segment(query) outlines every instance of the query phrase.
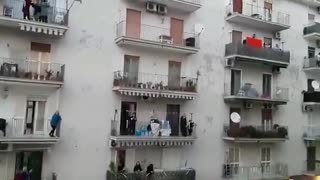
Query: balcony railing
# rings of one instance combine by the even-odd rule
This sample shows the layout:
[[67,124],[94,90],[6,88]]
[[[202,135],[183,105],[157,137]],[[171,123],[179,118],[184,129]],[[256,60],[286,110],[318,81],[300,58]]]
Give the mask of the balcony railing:
[[315,57],[311,58],[306,58],[304,61],[304,69],[313,68],[320,68],[320,61],[317,61],[319,60]]
[[228,125],[224,125],[224,136],[226,137],[239,138],[252,138],[259,139],[270,138],[274,138],[283,139],[288,138],[288,127],[281,126],[277,125],[269,126],[251,126],[233,127]]
[[64,75],[65,65],[57,63],[40,61],[28,60],[20,60],[8,58],[0,58],[1,69],[0,72],[0,79],[3,78],[10,78],[28,80],[32,80],[41,82],[63,82],[64,78]]
[[303,29],[303,34],[306,35],[312,34],[314,33],[318,33],[319,35],[320,31],[320,23],[315,23],[312,25],[308,26]]
[[37,124],[27,124],[25,118],[21,117],[13,117],[13,118],[6,120],[5,124],[1,120],[0,125],[0,134],[2,133],[0,136],[0,139],[5,138],[50,138],[49,135],[49,131],[51,130],[50,121],[49,119],[39,119],[37,120]]
[[[130,133],[128,129],[124,130],[119,130],[119,121],[112,120],[111,123],[111,136],[129,136],[139,138],[152,138],[156,139],[160,137],[167,137],[172,138],[187,137],[195,138],[197,137],[196,132],[196,124],[190,125],[189,122],[184,132],[181,131],[180,126],[174,128],[171,124],[170,126],[170,121],[159,121],[158,124],[160,124],[155,126],[151,125],[151,121],[138,121],[136,122],[135,131],[134,133]],[[173,132],[178,133],[176,134],[171,136]]]
[[234,7],[232,3],[228,5],[227,6],[227,16],[230,16],[234,14],[235,13],[243,14],[243,15],[259,19],[260,20],[262,20],[266,22],[276,23],[289,26],[290,24],[290,15],[285,13],[279,12],[272,10],[270,10],[264,7],[260,7],[256,5],[247,3],[243,4],[243,5],[242,9],[236,9],[232,8]]
[[264,48],[258,48],[243,44],[239,43],[238,44],[234,43],[231,43],[226,45],[226,50],[225,55],[226,57],[231,56],[237,56],[248,59],[252,58],[253,60],[260,61],[271,61],[274,63],[289,64],[290,62],[290,52],[281,50],[282,49]]
[[[46,23],[51,24],[68,26],[68,13],[67,9],[52,6],[50,3],[32,3],[29,7],[29,11],[27,10],[28,6],[24,6],[25,2],[24,0],[3,0],[0,4],[0,16],[3,16],[8,17],[14,19],[18,19],[36,22],[40,22],[46,24]],[[28,15],[28,11],[29,13],[29,18]]]
[[225,164],[223,167],[223,177],[229,179],[245,179],[249,180],[254,179],[265,179],[280,178],[284,178],[288,177],[288,166],[284,164],[277,163],[275,164],[271,164],[265,165],[263,164],[256,166],[240,167],[242,166],[231,164]]
[[320,141],[320,126],[315,126],[311,125],[309,126],[305,126],[304,129],[303,137],[306,139],[314,140],[318,140],[319,139]]
[[[147,44],[154,43],[156,43],[165,46],[169,46],[181,48],[181,47],[190,48],[199,48],[199,36],[192,32],[184,32],[180,35],[175,36],[177,37],[171,35],[171,29],[169,28],[164,28],[151,25],[133,23],[125,21],[122,21],[117,24],[117,39],[121,38],[127,38],[134,39],[142,41]],[[136,28],[137,29],[129,28],[131,26]]]
[[306,103],[320,103],[320,92],[313,91],[315,92],[309,91],[311,92],[304,92],[303,95],[304,99],[303,97],[303,102]]
[[237,91],[231,88],[231,84],[227,83],[225,83],[225,87],[224,94],[225,98],[229,98],[229,97],[247,100],[255,100],[260,101],[258,100],[265,101],[276,101],[287,102],[289,99],[289,89],[287,88],[273,87],[272,92],[268,92],[262,93],[258,91],[255,87],[255,86],[250,83],[246,83]]
[[305,166],[305,173],[310,174],[316,175],[320,175],[320,160],[308,160],[304,162]]
[[116,87],[120,87],[133,88],[149,90],[160,91],[173,91],[196,92],[197,88],[197,79],[195,78],[183,77],[174,77],[172,78],[167,75],[163,75],[147,73],[133,73],[127,72],[118,71],[114,72],[114,81],[113,85]]
[[107,180],[145,180],[143,179],[153,180],[195,180],[196,176],[196,171],[192,169],[188,170],[184,170],[170,171],[163,171],[159,172],[155,171],[154,174],[147,176],[148,175],[144,172],[137,173],[127,172],[119,173],[108,171],[107,172]]

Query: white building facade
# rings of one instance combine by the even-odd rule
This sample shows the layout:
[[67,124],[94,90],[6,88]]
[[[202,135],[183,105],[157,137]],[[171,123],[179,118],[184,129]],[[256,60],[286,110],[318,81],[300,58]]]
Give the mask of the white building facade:
[[[198,179],[202,180],[217,179],[286,179],[290,176],[302,174],[317,175],[320,147],[317,142],[320,130],[318,119],[320,98],[318,92],[320,67],[317,60],[320,46],[319,1],[269,0],[223,0],[217,1],[201,0],[119,0],[110,2],[97,0],[79,2],[51,1],[33,1],[28,11],[24,11],[27,5],[23,0],[0,0],[0,170],[0,180],[14,180],[24,168],[30,172],[31,180],[137,179],[146,176],[147,167],[152,163],[154,168],[153,179]],[[51,115],[57,110],[61,111],[62,121],[55,137],[49,137]],[[143,173],[133,174],[136,162],[140,162]],[[125,170],[125,173],[115,173],[111,167],[112,163],[117,171]]]

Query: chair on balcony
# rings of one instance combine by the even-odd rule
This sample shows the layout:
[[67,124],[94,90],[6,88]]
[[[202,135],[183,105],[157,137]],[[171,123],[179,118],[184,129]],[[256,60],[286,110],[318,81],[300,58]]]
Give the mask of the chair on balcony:
[[7,123],[5,119],[0,119],[0,131],[2,131],[5,138],[6,134],[6,129]]

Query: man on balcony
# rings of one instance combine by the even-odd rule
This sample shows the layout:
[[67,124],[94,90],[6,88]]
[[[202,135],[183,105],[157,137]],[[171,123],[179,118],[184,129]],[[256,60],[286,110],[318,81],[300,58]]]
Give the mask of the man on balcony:
[[52,129],[49,134],[50,137],[54,137],[54,134],[56,129],[60,123],[62,119],[59,113],[59,111],[56,111],[52,117],[51,120],[51,124],[50,122]]

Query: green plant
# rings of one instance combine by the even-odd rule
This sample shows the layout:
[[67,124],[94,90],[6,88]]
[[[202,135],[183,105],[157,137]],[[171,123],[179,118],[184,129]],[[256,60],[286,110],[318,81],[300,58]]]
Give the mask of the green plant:
[[115,164],[112,160],[109,164],[109,171],[114,174],[118,173],[117,172],[116,169],[117,169]]

